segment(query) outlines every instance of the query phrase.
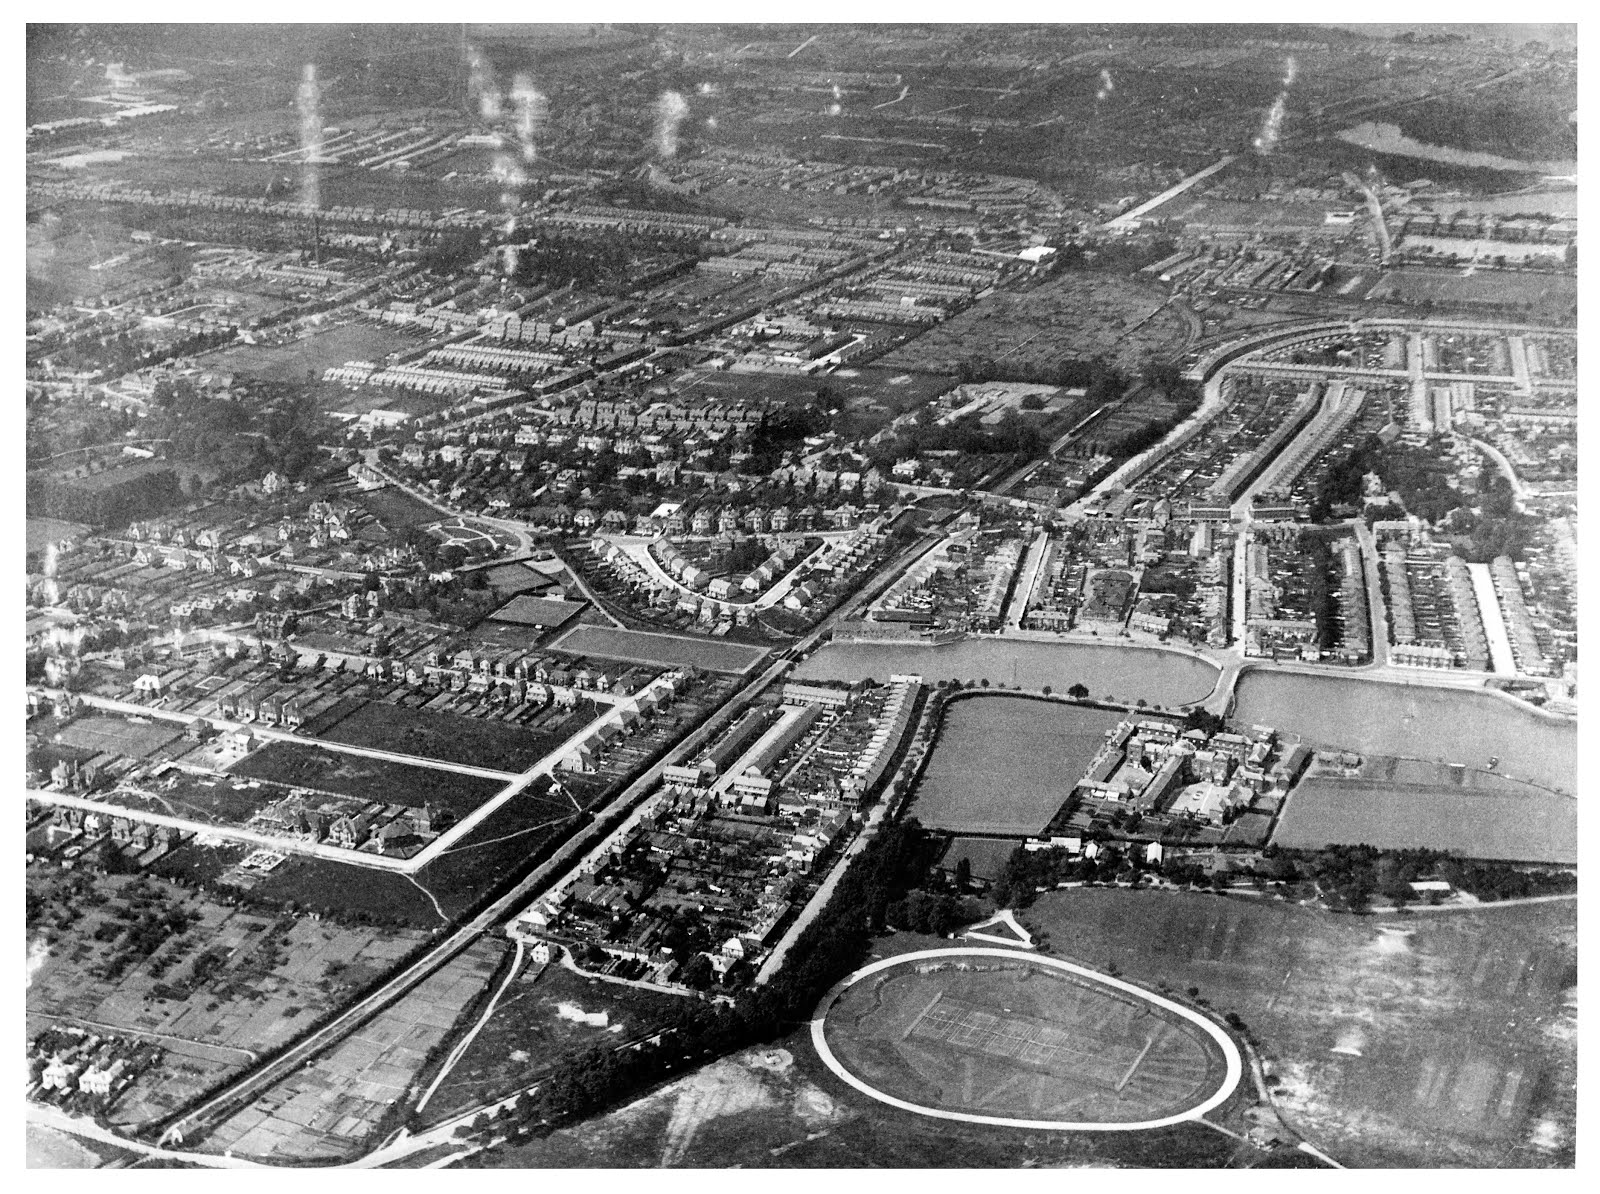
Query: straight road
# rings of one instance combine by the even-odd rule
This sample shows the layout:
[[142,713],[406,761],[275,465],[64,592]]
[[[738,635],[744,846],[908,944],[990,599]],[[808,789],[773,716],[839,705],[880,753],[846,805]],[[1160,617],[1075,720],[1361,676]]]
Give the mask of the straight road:
[[1029,548],[1020,568],[1003,624],[1006,631],[1019,629],[1039,579],[1047,552],[1049,533],[1047,529],[1041,529]]
[[[161,1142],[178,1142],[201,1131],[247,1104],[416,986],[471,944],[476,938],[509,917],[550,886],[613,830],[617,822],[657,786],[666,767],[680,763],[734,719],[791,666],[791,659],[780,657],[606,806],[592,822],[562,844],[548,860],[485,909],[449,933],[414,962],[407,965],[383,985],[271,1061],[245,1075],[172,1122]],[[806,652],[832,630],[835,623],[873,597],[939,540],[935,537],[919,540],[877,571],[859,593],[819,624],[784,655]]]

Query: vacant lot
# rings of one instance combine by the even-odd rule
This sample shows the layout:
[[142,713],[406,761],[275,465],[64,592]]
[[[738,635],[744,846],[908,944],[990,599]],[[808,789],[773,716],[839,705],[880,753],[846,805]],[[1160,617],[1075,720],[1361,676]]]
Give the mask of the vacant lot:
[[556,963],[541,965],[529,962],[508,990],[490,1019],[436,1091],[425,1110],[429,1123],[534,1084],[560,1057],[608,1041],[621,1042],[672,1020],[684,1007],[684,998],[584,977]]
[[1421,847],[1451,851],[1473,858],[1576,864],[1577,860],[1577,799],[1529,788],[1524,794],[1463,791],[1459,788],[1427,787],[1357,779],[1314,778],[1304,781],[1290,797],[1273,839],[1276,844],[1294,848],[1315,848],[1332,844],[1366,844],[1388,849]]
[[459,817],[473,810],[504,786],[500,781],[320,749],[312,745],[290,742],[274,742],[244,758],[232,768],[233,774],[319,789],[366,800],[414,806],[430,803],[453,812]]
[[1007,1119],[1099,1123],[1132,1123],[1162,1119],[1199,1105],[1217,1091],[1226,1071],[1222,1051],[1201,1027],[1146,1000],[1019,955],[1009,958],[951,956],[946,959],[890,967],[851,984],[827,1012],[826,1041],[842,1065],[873,1088],[921,1107]]
[[1008,366],[1052,366],[1068,361],[1101,357],[1135,373],[1155,359],[1178,354],[1188,341],[1188,324],[1160,287],[1108,273],[1073,271],[1031,290],[997,293],[882,358],[885,367],[953,372],[960,363],[987,359]]
[[1128,979],[1181,991],[1193,987],[1218,1010],[1236,1012],[1260,1040],[1281,1109],[1308,1139],[1348,1166],[1547,1166],[1571,1163],[1575,1024],[1565,1004],[1576,977],[1575,902],[1375,918],[1344,916],[1292,905],[1200,894],[1083,888],[1044,895],[1022,918],[1060,953],[1094,968],[1118,967]]
[[670,668],[691,666],[711,671],[740,674],[750,671],[767,653],[765,649],[733,643],[596,626],[581,625],[551,645],[551,649],[581,656],[654,664]]
[[253,781],[172,772],[158,780],[144,780],[139,785],[146,794],[143,798],[122,791],[109,799],[117,805],[218,825],[243,825],[261,809],[283,797],[283,789]]
[[330,741],[509,772],[523,771],[560,745],[595,714],[592,708],[581,709],[567,717],[548,716],[548,726],[534,731],[522,726],[439,711],[403,708],[381,702],[368,702],[317,735]]
[[939,740],[916,791],[913,813],[924,825],[959,832],[1034,834],[1041,832],[1068,797],[1109,731],[1123,718],[1119,713],[1018,697],[982,695],[954,701],[944,712]]

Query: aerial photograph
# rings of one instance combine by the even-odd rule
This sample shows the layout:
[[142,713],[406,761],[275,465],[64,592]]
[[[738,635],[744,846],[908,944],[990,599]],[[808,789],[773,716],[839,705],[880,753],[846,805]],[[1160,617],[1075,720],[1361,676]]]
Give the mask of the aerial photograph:
[[1575,1169],[1578,1159],[1577,26],[1555,24],[685,23],[26,25],[25,47],[25,733],[25,1164],[39,1169]]

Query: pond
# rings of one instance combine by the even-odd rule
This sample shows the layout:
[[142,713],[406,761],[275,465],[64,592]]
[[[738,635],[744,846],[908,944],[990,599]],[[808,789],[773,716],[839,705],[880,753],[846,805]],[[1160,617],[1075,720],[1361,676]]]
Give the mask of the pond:
[[1421,142],[1404,134],[1398,126],[1389,123],[1365,122],[1339,131],[1337,136],[1342,140],[1376,152],[1471,167],[1505,171],[1569,176],[1576,173],[1576,161],[1525,161],[1483,152],[1464,150]]
[[1490,756],[1498,757],[1497,771],[1507,776],[1569,793],[1575,791],[1576,727],[1572,721],[1560,721],[1517,706],[1484,691],[1395,684],[1352,678],[1263,671],[1246,672],[1239,680],[1233,716],[1246,723],[1268,725],[1310,741],[1372,755],[1393,755],[1485,767]]
[[795,679],[852,683],[869,678],[884,682],[891,674],[918,674],[931,684],[944,680],[983,681],[1035,690],[1048,686],[1063,694],[1075,683],[1085,684],[1093,698],[1132,703],[1139,700],[1169,708],[1202,701],[1214,687],[1219,669],[1204,660],[1175,651],[1113,645],[1039,642],[994,638],[975,638],[938,646],[830,642],[795,670]]

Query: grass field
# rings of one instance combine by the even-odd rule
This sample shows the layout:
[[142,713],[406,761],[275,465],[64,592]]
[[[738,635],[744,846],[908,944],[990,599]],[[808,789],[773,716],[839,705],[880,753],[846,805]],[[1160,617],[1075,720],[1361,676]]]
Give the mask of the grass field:
[[310,372],[319,380],[326,370],[352,360],[379,362],[389,353],[416,346],[418,339],[367,320],[360,320],[279,346],[235,345],[200,358],[208,367],[224,369],[267,380],[301,382]]
[[229,779],[170,773],[158,781],[145,781],[140,785],[150,794],[143,799],[120,793],[114,799],[116,804],[133,809],[141,809],[218,825],[243,825],[260,810],[283,796],[284,790],[267,785],[248,786],[246,782]]
[[1372,780],[1313,777],[1302,782],[1290,797],[1272,841],[1290,848],[1316,848],[1331,844],[1366,844],[1388,849],[1423,847],[1451,851],[1478,858],[1573,864],[1577,863],[1577,799],[1529,788],[1525,793],[1464,792],[1458,788],[1412,786]]
[[[606,1113],[523,1146],[494,1150],[486,1163],[504,1168],[864,1168],[883,1169],[1083,1166],[1220,1167],[1236,1152],[1236,1142],[1209,1128],[1188,1124],[1145,1132],[1043,1132],[939,1120],[884,1104],[850,1087],[827,1069],[811,1046],[809,1024],[767,1047],[747,1050],[715,1062]],[[940,939],[904,933],[880,941],[881,952],[902,952],[944,944]]]
[[463,817],[505,786],[496,780],[331,751],[295,742],[273,742],[245,757],[230,770],[234,774],[292,785],[310,787],[370,801],[417,806],[430,802]]
[[96,753],[112,752],[134,758],[140,758],[181,737],[182,730],[167,722],[137,723],[116,716],[85,716],[74,721],[61,730],[59,736],[61,745]]
[[58,541],[68,537],[79,538],[90,530],[87,525],[44,517],[30,517],[25,520],[25,548],[27,552],[43,551],[47,543]]
[[1196,1106],[1217,1090],[1225,1072],[1224,1057],[1202,1028],[1138,997],[1017,955],[1013,958],[959,957],[887,968],[851,984],[827,1012],[826,1041],[845,1068],[874,1088],[919,1106],[1006,1119],[1129,1124],[1163,1119]]
[[371,513],[391,531],[400,532],[412,527],[437,521],[440,517],[440,512],[393,487],[363,492],[355,494],[355,501]]
[[330,741],[509,772],[519,772],[534,764],[596,716],[597,710],[584,704],[563,717],[553,708],[541,718],[538,729],[440,711],[409,709],[375,701],[365,704],[318,733],[318,737]]
[[1551,1166],[1571,1163],[1576,1025],[1565,1003],[1576,980],[1575,902],[1502,908],[1483,912],[1441,912],[1361,919],[1288,904],[1202,894],[1085,888],[1045,894],[1021,919],[1064,956],[1096,968],[1117,967],[1131,980],[1181,991],[1193,987],[1218,1010],[1236,1012],[1258,1038],[1285,1117],[1312,1142],[1348,1166]]
[[692,666],[706,670],[735,674],[746,674],[766,656],[767,649],[733,643],[588,625],[580,625],[550,645],[551,649],[574,655],[660,665],[667,668]]
[[1033,834],[1041,832],[1063,804],[1103,741],[1105,733],[1123,720],[1118,713],[1057,703],[997,695],[965,698],[952,703],[944,713],[939,739],[916,790],[912,813],[927,826],[961,832]]
[[1366,296],[1369,300],[1393,299],[1408,303],[1428,301],[1497,305],[1527,303],[1540,310],[1563,313],[1577,301],[1576,280],[1572,275],[1483,270],[1465,276],[1463,272],[1406,268],[1388,272]]
[[[669,1020],[685,1006],[683,998],[634,987],[585,978],[556,963],[540,965],[527,961],[488,1022],[439,1087],[424,1112],[431,1123],[458,1111],[511,1093],[535,1082],[562,1056],[608,1041],[626,1040]],[[604,1012],[607,1022],[603,1028],[583,1021],[583,1016]]]

